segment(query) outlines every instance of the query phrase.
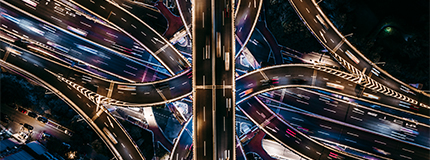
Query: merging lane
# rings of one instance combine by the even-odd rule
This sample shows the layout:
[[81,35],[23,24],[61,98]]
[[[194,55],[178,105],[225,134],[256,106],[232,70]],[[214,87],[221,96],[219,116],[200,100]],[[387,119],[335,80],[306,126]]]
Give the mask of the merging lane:
[[[98,101],[93,98],[88,99],[87,96],[95,96],[85,93],[83,94],[77,90],[72,88],[76,86],[76,84],[71,86],[72,82],[54,73],[52,70],[59,66],[52,65],[52,63],[42,63],[44,58],[31,54],[27,51],[15,48],[17,50],[9,54],[10,51],[5,48],[1,48],[1,56],[2,60],[0,61],[2,66],[23,73],[22,70],[26,73],[30,72],[33,75],[27,74],[23,74],[29,77],[36,78],[40,78],[40,82],[66,101],[80,116],[84,118],[84,119],[102,139],[117,159],[144,159],[136,145],[125,130],[116,120]],[[6,44],[3,42],[2,47],[6,46],[10,47],[10,44]],[[69,74],[73,74],[73,70],[69,70]]]
[[429,94],[425,93],[402,82],[392,76],[385,71],[381,69],[369,60],[352,45],[337,29],[329,20],[322,11],[314,0],[289,0],[298,15],[299,15],[308,28],[322,45],[329,50],[340,63],[342,65],[353,74],[363,75],[365,81],[369,81],[369,86],[374,89],[371,90],[381,91],[385,94],[402,99],[406,103],[411,104],[404,107],[408,108],[415,108],[426,113],[424,114],[429,115],[428,109],[430,109],[430,98]]
[[[306,113],[289,109],[280,109],[279,107],[275,107],[271,110],[277,110],[276,114],[283,117],[283,119],[302,132],[309,136],[315,137],[348,146],[367,152],[383,157],[395,159],[426,159],[429,155],[429,149],[417,146],[411,145],[402,141],[370,132],[367,130],[358,128],[352,125],[343,124],[334,122],[318,115]],[[257,103],[252,103],[253,107],[257,107]],[[385,124],[380,127],[384,128]]]

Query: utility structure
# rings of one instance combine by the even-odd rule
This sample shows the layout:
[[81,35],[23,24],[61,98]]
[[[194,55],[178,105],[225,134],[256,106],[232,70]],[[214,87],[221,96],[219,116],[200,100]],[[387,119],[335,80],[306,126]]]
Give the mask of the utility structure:
[[193,148],[194,159],[202,160],[211,159],[236,159],[235,154],[235,74],[234,56],[235,54],[234,37],[234,9],[233,11],[234,1],[224,0],[205,0],[198,3],[193,3],[192,19],[193,59],[193,120],[194,130],[193,137],[194,150]]

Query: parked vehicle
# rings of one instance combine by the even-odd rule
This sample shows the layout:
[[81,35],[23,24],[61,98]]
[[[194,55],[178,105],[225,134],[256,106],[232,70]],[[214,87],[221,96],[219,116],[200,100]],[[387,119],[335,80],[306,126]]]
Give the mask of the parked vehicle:
[[33,112],[29,112],[28,115],[29,116],[33,118],[36,118],[38,115],[37,114]]
[[25,109],[21,107],[19,107],[18,110],[20,112],[26,114],[28,111]]
[[53,136],[47,133],[43,133],[42,137],[45,138],[51,138]]
[[48,119],[44,117],[38,117],[37,120],[43,123],[47,123],[48,121]]
[[33,130],[34,128],[34,127],[26,123],[23,125],[23,126],[29,130]]

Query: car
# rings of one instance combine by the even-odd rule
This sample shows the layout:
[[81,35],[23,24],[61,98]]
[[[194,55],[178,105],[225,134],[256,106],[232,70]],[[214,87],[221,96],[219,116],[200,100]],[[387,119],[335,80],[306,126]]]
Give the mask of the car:
[[33,130],[34,128],[34,127],[26,123],[23,125],[23,126],[29,130]]
[[28,115],[29,116],[33,118],[36,118],[38,115],[37,114],[33,112],[29,112]]
[[53,136],[47,133],[43,133],[42,137],[45,138],[51,138]]
[[37,120],[43,123],[47,123],[48,121],[48,119],[44,117],[38,117]]
[[260,81],[263,86],[269,85],[273,85],[279,83],[279,79],[274,79],[276,78],[272,79],[269,79],[265,80],[267,79],[261,80]]
[[19,107],[18,110],[19,111],[22,113],[26,114],[28,111],[25,109],[21,107]]

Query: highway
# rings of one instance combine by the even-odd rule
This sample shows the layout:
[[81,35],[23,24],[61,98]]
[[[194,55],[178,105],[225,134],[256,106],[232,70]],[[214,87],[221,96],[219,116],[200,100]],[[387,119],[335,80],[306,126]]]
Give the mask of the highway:
[[[215,50],[213,47],[215,43],[213,17],[214,8],[212,6],[212,0],[207,0],[200,3],[193,4],[192,19],[192,41],[193,65],[192,76],[193,98],[193,126],[194,130],[193,135],[193,159],[210,159],[216,156],[215,147],[216,142],[214,138],[215,126],[215,115],[213,114],[215,97],[212,92],[214,92],[212,88],[214,76],[212,73],[213,61],[214,57],[213,53]],[[206,90],[205,86],[211,87]]]
[[57,126],[53,125],[51,121],[47,123],[44,123],[39,121],[35,118],[29,116],[23,113],[22,113],[11,106],[2,105],[1,109],[1,113],[4,114],[8,115],[10,121],[4,127],[13,133],[18,133],[22,130],[27,131],[23,126],[24,123],[26,123],[34,127],[34,128],[29,136],[35,139],[41,139],[43,133],[46,133],[58,139],[67,143],[70,143],[71,136],[67,134],[62,130],[58,129]]
[[[190,77],[191,71],[189,70],[180,74],[175,77],[154,82],[142,83],[125,83],[106,79],[93,74],[77,72],[69,75],[69,65],[61,64],[57,64],[40,58],[39,63],[51,64],[51,65],[55,66],[55,73],[63,75],[68,75],[70,80],[73,80],[77,84],[85,87],[85,89],[103,96],[112,98],[111,102],[118,105],[126,105],[149,106],[166,103],[166,101],[173,101],[190,95],[192,90]],[[122,103],[114,100],[124,100]],[[130,102],[133,104],[126,103],[124,102]]]
[[[242,79],[246,80],[247,79],[246,77],[248,76],[244,76],[245,78],[242,78],[238,79],[238,83],[239,82],[244,83],[240,81],[242,81]],[[51,67],[56,69],[58,70],[61,70],[61,67],[55,66],[57,67]],[[257,75],[256,73],[256,75],[261,76],[261,74],[259,71]],[[43,62],[43,60],[39,59],[41,60],[36,61],[39,62]],[[66,66],[65,65],[64,70],[68,70]],[[65,72],[63,75],[66,75],[67,78],[67,74]],[[277,73],[279,72],[273,71],[273,73]],[[76,73],[72,74],[69,75],[76,75]],[[255,74],[250,73],[250,75],[255,75]],[[283,80],[279,80],[280,84],[282,81]],[[271,74],[267,74],[266,72],[267,75],[272,76]],[[109,84],[106,84],[106,88],[107,86]],[[282,66],[279,68],[283,68]],[[89,88],[91,87],[87,87],[85,88]],[[257,89],[254,91],[258,91]],[[320,75],[320,73],[317,74]],[[260,78],[255,78],[257,79],[258,79]],[[293,69],[296,70],[298,69]],[[56,72],[55,70],[54,73]],[[250,78],[253,79],[254,79],[254,78]],[[21,63],[23,63],[22,61]],[[287,64],[286,66],[288,66]],[[290,65],[289,67],[291,67]],[[292,68],[294,68],[293,66]],[[283,70],[285,70],[284,68]],[[77,73],[79,73],[78,71]],[[185,75],[187,75],[186,73]],[[246,88],[245,86],[244,88]]]
[[[260,15],[261,7],[262,9],[263,0],[240,0],[237,5],[236,9],[237,11],[236,12],[229,10],[226,8],[223,9],[224,13],[222,14],[227,17],[233,17],[235,18],[234,23],[235,29],[236,51],[236,56],[241,53],[243,49],[247,44],[253,32],[258,20],[258,18]],[[233,4],[229,4],[230,6]]]
[[[86,85],[84,81],[75,81],[78,85],[85,86],[89,90],[103,96],[112,98],[114,100],[123,101],[121,102],[115,103],[119,105],[132,105],[124,102],[129,102],[136,105],[147,106],[157,104],[163,104],[167,101],[173,101],[182,97],[185,97],[191,93],[190,77],[191,72],[187,71],[175,77],[155,82],[136,84],[124,83],[116,82],[93,76],[94,75],[84,75],[80,73],[70,76],[74,79],[81,79],[86,76],[98,80]],[[261,92],[266,89],[275,89],[275,88],[285,84],[296,85],[307,85],[311,84],[314,70],[312,65],[305,65],[308,67],[301,67],[301,71],[294,69],[287,70],[290,72],[296,72],[295,75],[284,73],[285,68],[293,68],[301,66],[299,65],[281,65],[283,66],[270,67],[258,70],[261,71],[268,70],[268,77],[278,77],[279,83],[272,85],[262,85],[257,81],[265,79],[260,73],[256,72],[249,73],[242,78],[238,78],[237,86],[240,99],[244,98],[244,91],[251,89],[253,93]],[[336,76],[348,76],[347,74],[323,67],[322,70],[317,72],[319,76],[315,80],[315,85],[335,91],[340,91],[348,95],[357,95],[356,85],[350,81],[344,79],[334,80]],[[388,104],[387,107],[407,112],[408,113],[416,113],[416,111],[412,111],[402,109],[399,107],[390,107],[398,105],[399,101],[393,98],[378,94],[371,94],[380,97],[380,100],[375,100],[366,98],[365,101],[376,103]],[[341,82],[344,89],[342,90],[338,90],[328,87],[326,81],[337,84]],[[58,73],[67,74],[67,67],[62,71]],[[111,89],[110,93],[106,91]],[[304,73],[308,73],[305,77]],[[250,95],[245,96],[250,98]],[[284,70],[281,72],[278,70]],[[271,86],[277,86],[272,88]],[[149,96],[152,98],[147,98]],[[328,72],[333,74],[326,73]]]
[[[1,65],[11,70],[14,70],[28,77],[39,79],[40,77],[39,83],[40,83],[51,90],[63,99],[85,120],[102,139],[113,154],[113,155],[119,159],[144,159],[136,145],[125,130],[105,108],[93,102],[95,98],[86,98],[88,95],[80,93],[79,91],[71,88],[71,86],[77,86],[65,78],[60,76],[49,69],[54,69],[54,66],[48,63],[47,64],[41,63],[44,58],[29,53],[29,52],[16,48],[14,48],[22,54],[10,53],[5,48],[1,48]],[[11,45],[5,45],[3,41],[2,47]]]
[[[87,14],[76,8],[72,8],[69,6],[62,3],[52,2],[47,2],[41,5],[37,5],[34,9],[29,7],[29,5],[23,1],[14,1],[6,0],[8,1],[1,1],[9,6],[14,6],[26,12],[26,15],[28,15],[47,22],[48,23],[41,24],[37,27],[33,25],[40,34],[43,34],[38,36],[44,36],[52,41],[58,41],[58,36],[54,33],[59,29],[73,33],[77,36],[84,38],[89,42],[96,43],[108,49],[116,51],[118,54],[146,64],[152,64],[158,66],[162,66],[159,62],[131,39],[131,38],[106,23],[94,18],[94,16]],[[149,12],[144,15],[150,15],[156,17],[163,16],[159,13],[152,10],[154,9],[145,9],[141,12]],[[159,25],[154,25],[160,28],[163,28]],[[43,13],[38,11],[43,10]]]
[[430,126],[426,124],[418,123],[402,117],[368,107],[363,106],[340,99],[332,97],[313,91],[300,88],[288,88],[271,94],[271,96],[265,94],[262,96],[287,105],[292,106],[298,110],[305,111],[323,116],[340,123],[354,125],[398,140],[408,142],[412,145],[416,145],[425,148],[430,148],[430,138],[429,136]]
[[129,12],[127,11],[117,4],[110,1],[98,0],[73,0],[72,3],[83,8],[87,11],[94,14],[108,22],[109,22],[118,29],[130,37],[147,51],[153,55],[169,72],[170,74],[174,75],[190,67],[190,65],[187,59],[181,55],[177,49],[173,47],[173,45],[143,21]]
[[234,105],[235,99],[233,90],[235,78],[234,71],[234,45],[233,18],[224,16],[222,9],[233,10],[232,2],[228,1],[208,1],[200,3],[196,3],[194,7],[192,28],[193,36],[193,98],[194,102],[193,105],[194,125],[195,129],[194,136],[194,159],[207,159],[212,156],[215,159],[229,159],[235,157],[236,148],[235,145],[235,114]]
[[[123,101],[115,104],[119,105],[135,105],[146,106],[158,104],[163,104],[167,101],[172,101],[185,97],[191,93],[190,77],[191,71],[186,71],[175,77],[155,82],[135,84],[116,82],[96,77],[92,75],[85,75],[99,80],[92,83],[93,87],[81,81],[76,81],[75,83],[88,86],[87,89],[102,96],[109,97],[113,100]],[[265,89],[275,89],[275,88],[285,84],[296,85],[307,85],[311,84],[314,70],[312,65],[307,65],[307,67],[302,67],[301,71],[293,71],[294,69],[289,70],[289,72],[296,72],[295,75],[279,72],[281,70],[286,67],[289,68],[299,67],[301,65],[281,65],[283,66],[270,67],[258,70],[260,71],[267,70],[270,75],[267,77],[278,77],[280,83],[274,84],[277,86],[272,88],[273,85],[262,85],[257,81],[265,79],[260,73],[254,72],[249,73],[243,78],[239,78],[237,83],[238,89],[237,94],[242,94],[252,86],[252,90],[255,94],[257,90],[262,92]],[[360,92],[357,93],[357,85],[350,81],[344,79],[334,80],[336,76],[345,76],[349,79],[358,79],[358,78],[335,70],[323,67],[317,67],[320,71],[316,72],[320,75],[323,74],[323,76],[319,76],[315,80],[315,85],[332,90],[341,92],[350,95],[357,96]],[[412,110],[405,110],[399,107],[390,107],[393,106],[398,106],[400,102],[394,98],[379,94],[373,93],[371,94],[381,98],[378,100],[370,99],[366,97],[366,101],[373,103],[380,103],[389,105],[388,107],[407,112],[408,113],[415,113],[418,111]],[[327,87],[327,81],[337,84],[340,82],[344,89],[342,90],[333,89],[332,87]],[[80,79],[84,77],[81,73],[71,77],[75,79]],[[110,95],[106,90],[110,90]],[[241,98],[245,95],[239,95]],[[209,84],[206,80],[205,84]],[[249,85],[252,81],[253,85]],[[363,92],[367,92],[366,88]],[[64,74],[67,69],[64,69]],[[304,73],[308,74],[305,77]],[[284,76],[291,76],[288,78]],[[246,97],[250,97],[248,94]],[[147,98],[149,96],[152,98]]]
[[[171,157],[190,159],[193,152],[196,159],[234,159],[241,149],[236,143],[235,128],[235,105],[265,132],[303,157],[315,159],[359,159],[351,154],[336,151],[311,139],[309,135],[328,139],[386,157],[397,159],[422,159],[428,157],[429,137],[429,126],[421,124],[422,119],[415,122],[407,117],[399,117],[393,114],[343,101],[337,101],[312,91],[304,91],[300,89],[288,89],[293,91],[276,95],[282,103],[288,103],[300,109],[318,113],[326,117],[334,119],[336,123],[318,117],[289,112],[281,113],[287,122],[273,112],[258,99],[253,97],[261,93],[283,88],[300,87],[329,91],[343,96],[378,105],[416,116],[429,118],[428,95],[411,88],[378,68],[358,52],[326,19],[314,1],[308,2],[291,0],[291,4],[301,3],[295,9],[319,41],[334,54],[335,58],[353,74],[342,72],[332,68],[314,65],[282,65],[258,69],[235,79],[234,65],[235,51],[243,51],[256,25],[262,28],[263,22],[257,22],[263,1],[239,0],[236,22],[232,15],[235,2],[223,1],[209,1],[193,4],[192,29],[185,23],[188,33],[193,32],[193,70],[188,62],[159,32],[143,21],[155,22],[154,17],[143,18],[134,16],[139,10],[129,2],[94,0],[76,0],[72,2],[107,21],[104,25],[94,24],[87,26],[92,21],[83,17],[75,18],[77,12],[71,12],[58,1],[40,1],[39,5],[31,7],[28,2],[6,0],[2,0],[2,31],[41,42],[40,46],[50,46],[57,52],[64,52],[75,58],[132,83],[122,82],[98,75],[81,71],[61,60],[57,62],[42,56],[30,54],[20,49],[6,49],[7,43],[2,41],[2,66],[20,72],[26,71],[31,73],[63,98],[89,123],[118,159],[143,159],[144,157],[128,134],[101,104],[106,103],[121,106],[149,106],[171,102],[194,94],[193,110],[194,120],[187,122],[186,126],[195,126],[196,133],[184,128],[173,148]],[[148,66],[140,64],[145,61],[150,62],[153,55],[173,77],[169,78]],[[146,49],[152,56],[140,57],[142,61],[135,61],[137,54],[123,55],[138,46],[133,41],[137,41],[142,55]],[[191,2],[186,2],[179,7],[182,20],[186,22],[186,18],[182,14],[189,12]],[[298,124],[316,132],[306,135],[296,130]],[[43,36],[48,33],[52,36],[61,37],[61,41],[54,41]],[[25,26],[25,20],[16,21],[15,17],[23,17],[34,24]],[[77,25],[80,23],[87,27],[85,36]],[[293,116],[302,118],[301,122],[291,123]],[[15,10],[10,3],[25,10],[26,12]],[[268,43],[273,47],[276,41],[269,39]],[[35,10],[47,10],[46,15]],[[119,35],[117,44],[112,38]],[[267,37],[268,33],[262,30],[261,34]],[[189,146],[191,134],[195,137]],[[64,14],[63,18],[51,18]],[[133,83],[146,81],[155,81],[144,83]],[[319,107],[310,108],[309,104]],[[179,138],[185,135],[185,141]],[[156,10],[150,11],[160,15]],[[240,45],[235,46],[235,40]],[[188,131],[188,136],[183,132]]]
[[[97,69],[121,78],[130,82],[152,81],[168,77],[168,75],[158,72],[150,67],[131,59],[122,56],[116,51],[107,48],[87,40],[67,30],[52,25],[48,22],[44,23],[35,18],[28,13],[21,13],[16,10],[16,7],[9,7],[6,2],[2,2],[2,9],[7,12],[9,16],[2,15],[5,17],[20,17],[18,18],[5,19],[0,22],[2,26],[1,29],[10,32],[8,33],[19,35],[38,42],[38,46],[47,50],[52,51],[69,59],[83,62]],[[56,31],[52,33],[45,29],[49,27]],[[17,19],[24,22],[15,23],[12,19]]]
[[290,123],[286,122],[279,117],[270,109],[259,100],[256,98],[251,98],[242,103],[237,105],[238,108],[253,122],[264,132],[272,137],[278,142],[287,147],[292,151],[296,153],[300,156],[309,159],[345,159],[343,160],[352,159],[360,159],[360,158],[350,154],[344,152],[340,152],[324,145],[316,141],[305,135],[301,132],[294,128]]
[[115,4],[116,3],[124,9],[128,11],[132,14],[139,18],[139,19],[144,20],[145,23],[157,32],[157,33],[162,34],[166,32],[169,26],[169,20],[165,17],[163,13],[162,13],[155,7],[151,5],[137,1],[121,0],[114,0]]
[[338,93],[343,96],[349,97],[370,103],[379,105],[419,116],[429,118],[424,110],[425,109],[415,110],[407,109],[398,104],[404,104],[399,99],[379,93],[373,93],[370,89],[364,88],[357,84],[359,77],[328,67],[315,65],[299,64],[286,64],[284,65],[280,65],[263,68],[250,72],[238,78],[236,84],[237,103],[261,93],[273,90],[289,87],[296,87],[313,88],[317,87],[327,91]]
[[[378,134],[372,133],[367,130],[358,128],[350,124],[341,124],[315,114],[305,113],[288,109],[279,109],[276,107],[271,109],[274,110],[278,109],[276,113],[286,121],[299,130],[306,134],[306,135],[323,139],[348,146],[383,157],[395,159],[425,159],[430,156],[429,153],[429,148],[425,148],[409,144],[403,141]],[[257,103],[250,103],[256,108]],[[381,124],[380,128],[385,128],[385,126]]]
[[192,13],[191,9],[192,5],[191,0],[177,0],[175,1],[177,5],[179,11],[180,17],[183,23],[187,33],[190,38],[192,38],[191,32],[192,24],[192,16],[191,18]]
[[351,71],[351,73],[359,75],[365,75],[367,81],[370,81],[369,85],[373,88],[373,90],[381,91],[385,94],[401,98],[408,103],[412,103],[421,111],[427,115],[429,115],[428,109],[430,108],[430,95],[408,85],[395,78],[388,73],[377,66],[369,60],[352,45],[334,26],[328,19],[316,3],[315,0],[289,0],[292,6],[308,28],[322,45],[332,53],[332,54],[347,70]]
[[178,159],[189,160],[193,159],[193,117],[191,117],[188,121],[183,127],[181,131],[176,139],[173,149],[171,150],[169,160],[174,160]]
[[[193,123],[192,116],[185,124],[180,133],[176,139],[174,146],[174,147],[171,151],[169,160],[173,160],[179,159],[188,160],[193,159],[193,152],[192,154],[193,148]],[[238,138],[236,138],[236,152],[237,154],[236,159],[239,160],[246,160],[245,154],[241,144]]]

